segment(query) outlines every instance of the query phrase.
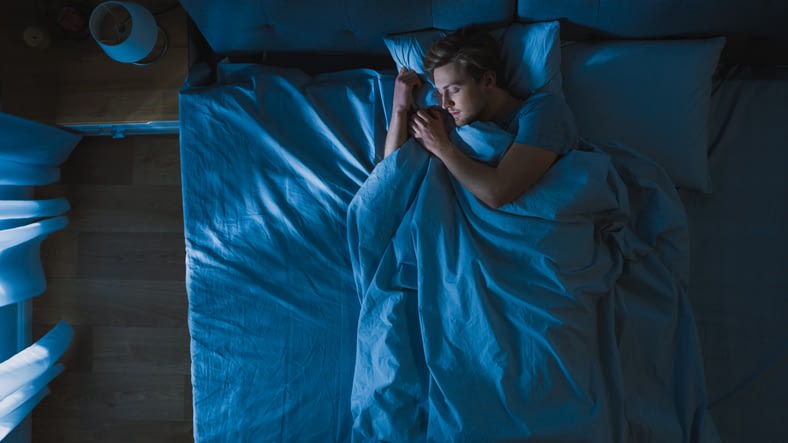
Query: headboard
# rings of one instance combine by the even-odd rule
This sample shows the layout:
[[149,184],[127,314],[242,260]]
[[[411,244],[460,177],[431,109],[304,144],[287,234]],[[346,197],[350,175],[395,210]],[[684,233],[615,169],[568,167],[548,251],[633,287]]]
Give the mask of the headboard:
[[560,20],[562,25],[562,40],[579,40],[604,38],[627,39],[645,39],[726,36],[727,43],[721,58],[721,62],[759,64],[788,64],[788,1],[782,0],[519,0],[517,7],[517,20],[525,22],[552,20]]
[[386,54],[383,38],[386,34],[432,28],[455,29],[469,22],[470,17],[476,23],[506,23],[511,21],[515,12],[515,0],[270,0],[248,1],[181,0],[181,3],[204,36],[214,52],[225,54],[251,53],[269,51],[308,52],[327,51],[350,53]]
[[619,38],[653,38],[667,36],[747,35],[760,39],[788,39],[788,28],[785,23],[788,18],[788,3],[783,0],[551,0],[520,0],[517,6],[517,18],[524,21],[539,21],[563,18],[574,24]]
[[388,34],[432,28],[455,29],[468,23],[503,24],[515,21],[527,22],[561,20],[563,40],[611,38],[638,39],[727,36],[728,42],[721,58],[722,62],[788,64],[788,1],[784,0],[399,0],[181,0],[182,4],[212,52],[224,55],[232,55],[273,52],[288,53],[328,53],[385,56],[386,50],[382,37]]

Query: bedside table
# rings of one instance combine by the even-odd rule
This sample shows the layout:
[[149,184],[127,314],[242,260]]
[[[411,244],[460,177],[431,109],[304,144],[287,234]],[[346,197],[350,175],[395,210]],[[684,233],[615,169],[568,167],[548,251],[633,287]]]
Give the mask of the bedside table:
[[[109,58],[89,35],[83,40],[58,40],[55,35],[48,49],[29,48],[22,39],[24,27],[35,23],[35,11],[28,1],[16,1],[9,6],[12,10],[3,20],[5,50],[2,77],[2,111],[44,123],[57,125],[85,135],[109,135],[121,137],[127,134],[178,133],[178,92],[186,77],[188,68],[187,17],[185,11],[178,6],[156,16],[157,23],[168,34],[168,50],[159,60],[147,66],[120,63]],[[153,13],[172,5],[172,1],[152,1],[139,1]]]

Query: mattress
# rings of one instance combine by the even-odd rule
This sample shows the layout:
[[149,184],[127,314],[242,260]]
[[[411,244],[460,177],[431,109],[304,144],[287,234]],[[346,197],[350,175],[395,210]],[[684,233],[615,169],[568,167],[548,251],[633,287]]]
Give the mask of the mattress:
[[[349,257],[346,214],[351,201],[372,170],[381,153],[392,82],[391,74],[361,69],[312,77],[297,71],[247,65],[223,65],[214,85],[201,86],[195,74],[181,93],[181,141],[195,426],[196,441],[237,440],[263,434],[282,441],[349,440],[353,423],[349,403],[353,382],[359,303]],[[705,365],[710,410],[724,441],[779,441],[787,432],[784,420],[788,387],[782,375],[788,363],[787,332],[782,325],[788,279],[782,267],[788,250],[783,227],[787,221],[784,142],[786,134],[779,117],[788,102],[788,74],[784,68],[733,68],[721,71],[713,94],[710,161],[714,192],[681,194],[688,214],[692,260],[689,296],[696,317]],[[288,126],[262,125],[263,121],[279,121],[287,115]]]
[[690,294],[702,342],[711,411],[724,441],[783,441],[788,435],[788,424],[784,419],[788,414],[788,383],[784,375],[788,369],[788,329],[783,325],[788,311],[788,274],[784,271],[788,256],[788,234],[785,227],[788,223],[788,182],[784,169],[788,162],[788,128],[784,123],[788,100],[788,67],[750,67],[732,66],[720,70],[712,97],[712,111],[710,125],[710,171],[714,188],[711,194],[691,193],[683,196],[689,219],[692,256]]
[[[355,338],[359,308],[347,245],[346,212],[351,199],[374,166],[375,154],[382,152],[388,111],[380,104],[390,102],[394,77],[372,71],[351,71],[312,78],[296,71],[277,71],[249,65],[220,67],[216,84],[207,87],[189,86],[181,93],[181,151],[186,243],[195,435],[197,441],[247,441],[254,436],[266,436],[275,441],[349,441],[352,422],[348,402],[354,370]],[[280,122],[284,126],[261,123]]]

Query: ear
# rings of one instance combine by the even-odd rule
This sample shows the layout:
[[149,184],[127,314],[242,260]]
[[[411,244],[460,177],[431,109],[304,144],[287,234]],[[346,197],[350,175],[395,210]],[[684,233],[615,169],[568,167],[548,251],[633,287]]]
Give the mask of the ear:
[[490,89],[496,87],[496,72],[492,70],[489,70],[483,73],[481,85],[486,89]]

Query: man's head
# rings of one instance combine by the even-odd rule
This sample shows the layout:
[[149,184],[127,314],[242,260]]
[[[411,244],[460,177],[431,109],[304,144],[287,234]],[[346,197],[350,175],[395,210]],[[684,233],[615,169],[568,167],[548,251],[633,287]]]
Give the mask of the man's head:
[[489,117],[491,111],[488,105],[490,95],[497,86],[500,63],[500,49],[497,41],[484,30],[476,26],[467,26],[433,43],[424,58],[424,66],[432,75],[442,107],[450,112],[458,126],[469,123],[481,118]]

